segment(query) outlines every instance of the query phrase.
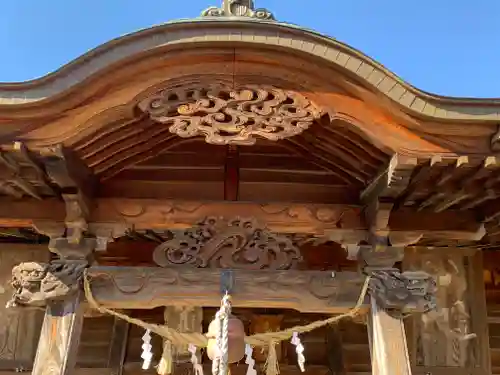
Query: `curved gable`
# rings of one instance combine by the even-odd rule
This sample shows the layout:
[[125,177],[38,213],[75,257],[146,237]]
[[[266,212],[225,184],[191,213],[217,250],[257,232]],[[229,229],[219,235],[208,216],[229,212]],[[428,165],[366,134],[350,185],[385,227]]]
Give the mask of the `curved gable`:
[[[0,141],[21,140],[34,147],[42,147],[60,143],[70,146],[97,132],[105,132],[107,128],[137,121],[139,103],[157,90],[189,83],[226,81],[238,85],[278,85],[280,89],[298,93],[312,100],[328,114],[331,121],[341,120],[384,152],[414,155],[468,153],[488,154],[496,144],[497,122],[499,118],[500,101],[448,98],[433,95],[417,90],[362,53],[336,40],[296,26],[273,21],[269,12],[242,7],[234,10],[211,8],[204,13],[210,17],[173,22],[143,30],[108,42],[46,77],[24,83],[0,84]],[[249,17],[217,17],[225,15],[245,15]]]
[[343,71],[348,72],[373,90],[386,96],[407,110],[413,113],[440,119],[453,120],[485,120],[498,121],[500,117],[500,99],[477,99],[444,97],[425,92],[410,85],[369,57],[337,40],[288,24],[248,19],[220,18],[202,18],[190,20],[172,22],[140,31],[111,41],[93,50],[56,71],[40,79],[19,83],[0,83],[0,104],[5,105],[19,105],[46,100],[62,95],[81,83],[103,73],[117,64],[131,58],[153,52],[156,48],[177,47],[186,44],[236,44],[240,46],[257,45],[280,48],[290,53],[305,53],[320,59]]

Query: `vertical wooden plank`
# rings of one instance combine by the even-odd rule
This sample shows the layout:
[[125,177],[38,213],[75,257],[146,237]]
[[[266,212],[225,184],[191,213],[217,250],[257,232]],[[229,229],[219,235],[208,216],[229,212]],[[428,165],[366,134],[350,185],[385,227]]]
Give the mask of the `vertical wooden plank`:
[[411,369],[406,340],[406,336],[404,326],[402,319],[394,318],[387,314],[383,309],[379,308],[374,298],[371,298],[371,318],[369,322],[371,343],[372,363],[372,375],[411,375]]
[[482,370],[481,372],[487,374],[492,374],[491,363],[491,357],[489,339],[488,314],[483,273],[483,254],[479,251],[469,258],[468,267],[468,279],[470,287],[470,306],[474,306],[471,316],[471,331],[477,333],[476,341],[473,346],[475,349],[475,359],[474,367]]
[[343,375],[346,373],[345,368],[343,356],[342,345],[342,339],[338,324],[335,325],[327,326],[326,331],[326,338],[327,360],[328,365],[331,375]]
[[110,370],[111,375],[122,375],[123,370],[123,366],[125,358],[128,338],[129,329],[130,327],[129,323],[119,318],[115,318],[114,323],[109,356],[108,359],[108,366]]
[[37,352],[32,373],[32,375],[68,375],[73,374],[75,365],[80,336],[83,323],[83,309],[80,302],[81,297],[81,293],[77,293],[70,299],[56,303],[52,303],[47,306],[42,328]]

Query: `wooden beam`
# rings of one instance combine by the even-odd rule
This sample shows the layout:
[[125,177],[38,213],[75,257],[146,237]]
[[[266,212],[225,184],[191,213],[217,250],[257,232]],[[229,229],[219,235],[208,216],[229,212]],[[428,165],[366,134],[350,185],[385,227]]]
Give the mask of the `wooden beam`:
[[[361,206],[341,205],[297,204],[275,203],[263,204],[236,202],[211,202],[144,199],[123,199],[104,198],[93,201],[94,208],[90,214],[88,223],[89,227],[117,226],[139,229],[184,229],[192,227],[208,216],[231,218],[238,217],[253,218],[267,227],[270,231],[280,233],[305,233],[331,237],[334,241],[338,237],[348,238],[359,242],[367,239],[367,225],[362,215]],[[398,233],[402,236],[415,237],[424,235],[444,239],[471,239],[476,240],[482,227],[473,212],[446,211],[441,213],[418,211],[406,208],[392,211],[388,224],[391,233]],[[9,199],[0,199],[0,227],[31,227],[45,223],[65,223],[66,211],[64,203],[55,199],[18,201]]]
[[[87,270],[91,281],[91,290],[96,300],[108,308],[119,309],[148,309],[164,305],[181,306],[205,306],[218,307],[220,303],[220,283],[222,270],[179,267],[173,268],[109,267],[92,266]],[[355,305],[365,278],[357,272],[338,272],[334,274],[327,271],[260,271],[235,270],[234,275],[233,299],[232,303],[234,307],[256,308],[257,307],[294,309],[302,312],[319,313],[337,313],[344,312]]]
[[74,298],[57,303],[52,303],[47,306],[45,316],[42,327],[40,339],[32,373],[34,375],[69,375],[73,373],[76,362],[77,351],[83,322],[83,310],[80,304],[80,292],[72,297]]

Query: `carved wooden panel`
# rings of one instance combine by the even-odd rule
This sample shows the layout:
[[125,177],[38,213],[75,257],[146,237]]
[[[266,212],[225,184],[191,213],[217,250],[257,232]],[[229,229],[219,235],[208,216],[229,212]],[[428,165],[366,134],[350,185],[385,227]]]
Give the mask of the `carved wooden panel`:
[[[168,268],[114,267],[89,267],[88,272],[91,279],[91,289],[97,301],[110,308],[127,309],[127,308],[144,309],[165,305],[180,306],[192,305],[197,306],[212,306],[216,307],[220,305],[220,292],[221,270],[184,267]],[[338,272],[334,274],[327,271],[297,271],[237,270],[233,275],[234,283],[232,293],[234,307],[243,307],[252,308],[265,306],[269,308],[287,308],[305,312],[314,312],[333,313],[344,312],[355,305],[365,278],[357,272]]]
[[[413,270],[420,269],[427,272],[436,278],[437,284],[436,300],[437,310],[413,318],[413,325],[412,329],[414,334],[413,353],[415,364],[421,366],[427,366],[472,367],[475,362],[473,347],[477,345],[477,335],[484,334],[480,332],[473,332],[471,317],[471,290],[468,280],[468,262],[469,258],[461,253],[457,253],[446,251],[422,251],[408,251],[405,260],[406,267]],[[474,313],[480,313],[480,310],[474,309]]]
[[0,244],[0,369],[14,369],[31,368],[35,353],[40,332],[43,315],[43,311],[39,310],[17,309],[7,309],[6,305],[12,295],[13,291],[10,285],[12,268],[20,262],[33,260],[46,261],[49,259],[49,252],[46,246],[32,245],[24,245]]
[[300,251],[288,237],[271,233],[254,219],[250,218],[235,218],[227,220],[215,217],[207,217],[196,226],[185,231],[173,231],[173,238],[159,245],[153,252],[153,258],[155,263],[163,267],[179,265],[191,265],[197,267],[248,269],[257,270],[263,269],[276,270],[284,270],[294,268],[301,259]]
[[270,86],[246,85],[234,88],[225,83],[204,85],[196,84],[168,87],[145,99],[139,104],[139,108],[150,116],[153,120],[166,124],[171,132],[183,138],[189,138],[197,136],[204,136],[207,143],[222,145],[230,144],[247,145],[254,145],[257,137],[275,141],[293,136],[301,133],[312,125],[315,120],[320,118],[321,110],[314,104],[300,93],[281,89]]

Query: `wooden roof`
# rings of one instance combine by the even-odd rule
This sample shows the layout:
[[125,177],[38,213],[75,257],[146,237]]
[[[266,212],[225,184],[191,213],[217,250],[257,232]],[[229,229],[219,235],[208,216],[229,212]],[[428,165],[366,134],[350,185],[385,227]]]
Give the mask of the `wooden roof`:
[[[116,39],[92,51],[48,76],[29,82],[0,85],[1,193],[5,202],[56,201],[79,185],[99,199],[161,199],[342,204],[362,208],[375,193],[378,201],[391,204],[392,210],[409,210],[414,215],[453,215],[487,227],[487,237],[453,238],[454,244],[470,240],[491,244],[499,241],[500,193],[499,161],[496,155],[500,100],[447,98],[423,92],[404,82],[379,64],[358,51],[335,40],[295,26],[274,21],[245,18],[204,17],[199,19],[168,23]],[[430,243],[436,243],[439,231],[435,228]],[[60,174],[61,165],[66,171],[65,177]],[[8,211],[0,214],[7,219]]]

